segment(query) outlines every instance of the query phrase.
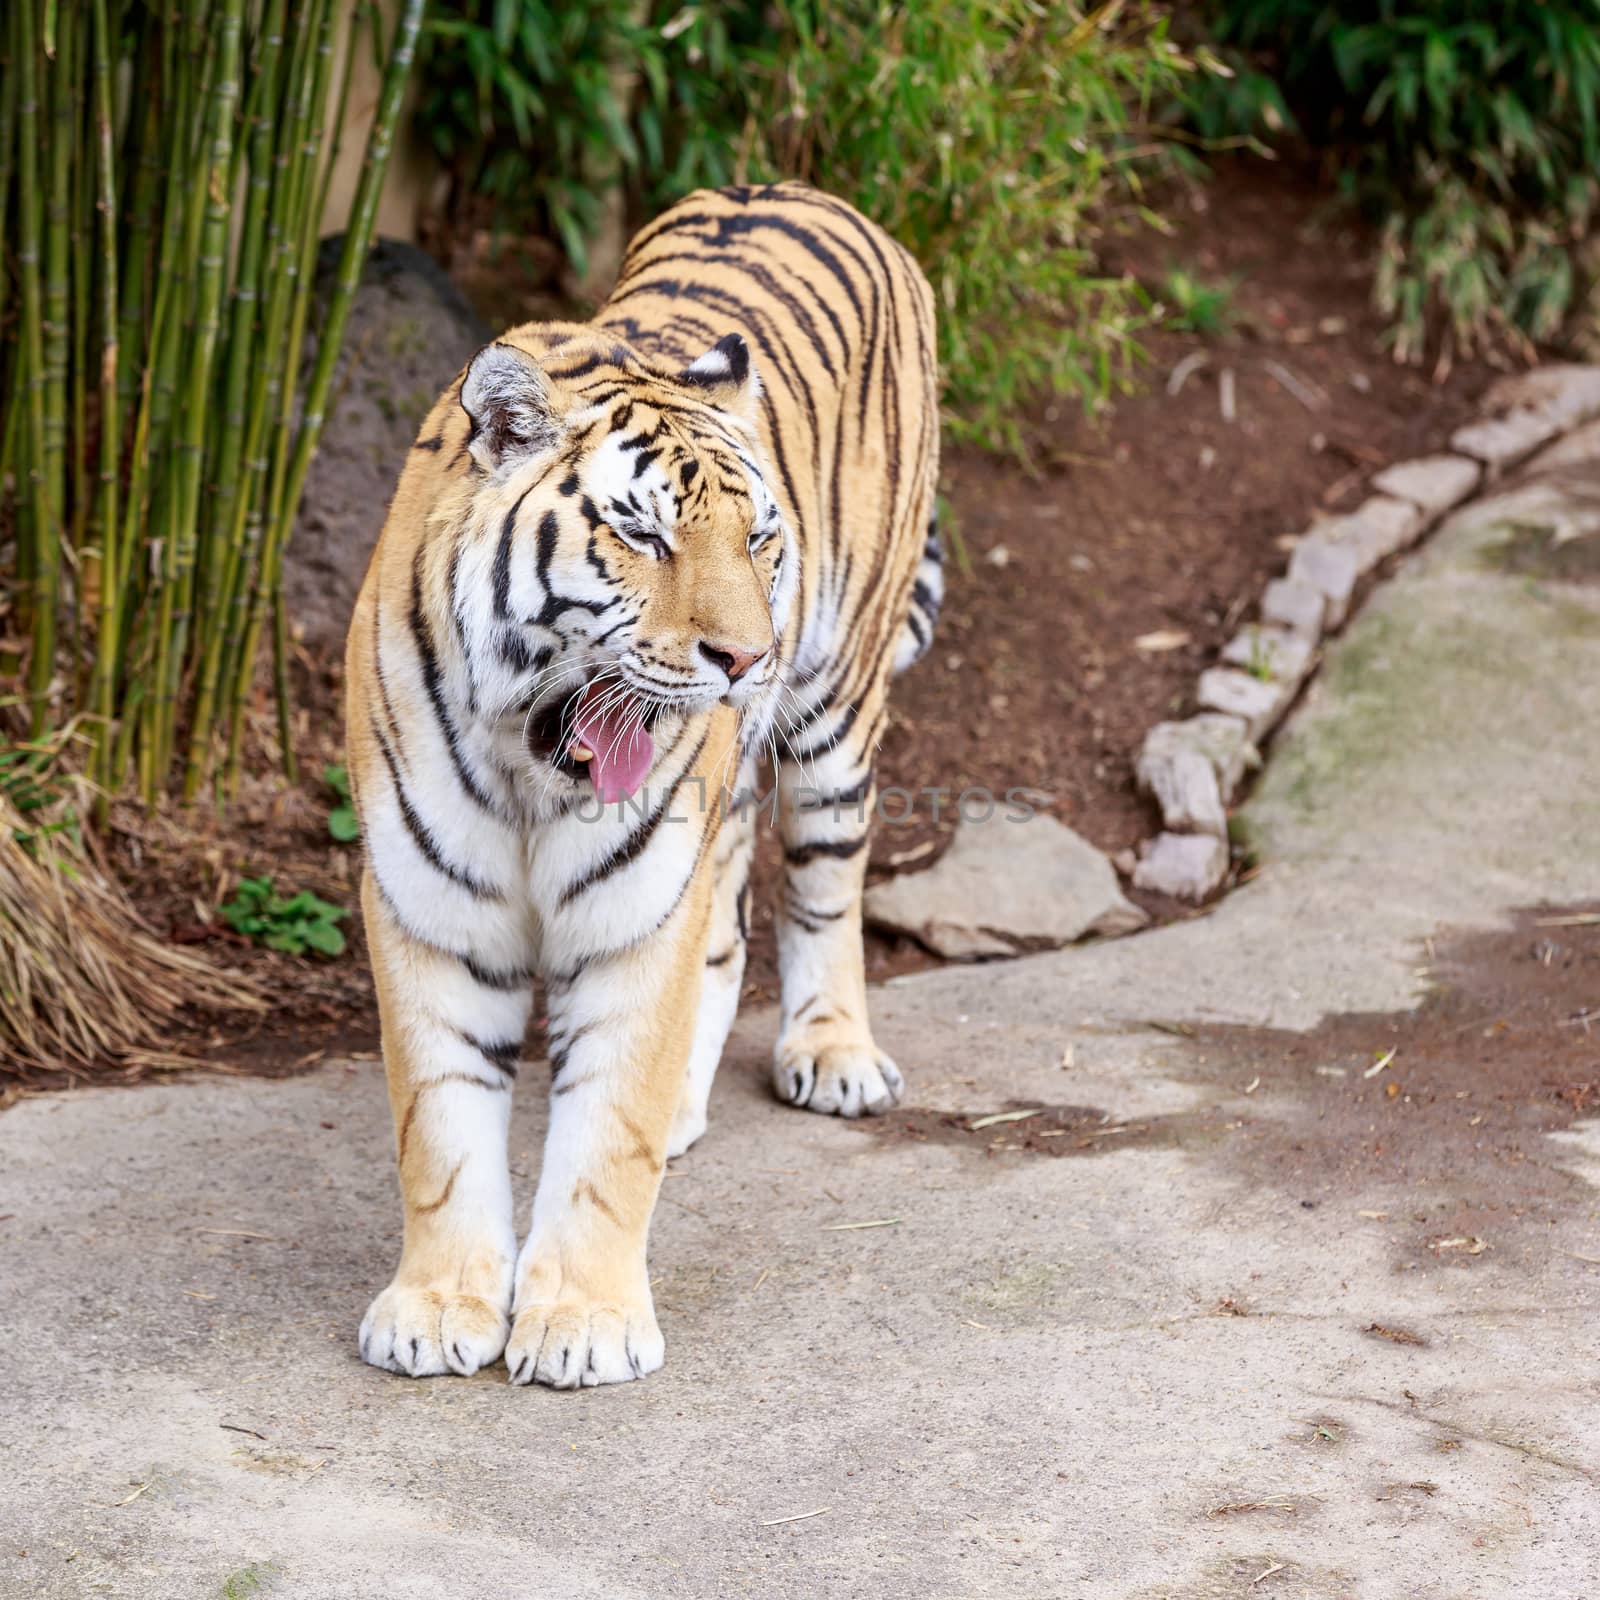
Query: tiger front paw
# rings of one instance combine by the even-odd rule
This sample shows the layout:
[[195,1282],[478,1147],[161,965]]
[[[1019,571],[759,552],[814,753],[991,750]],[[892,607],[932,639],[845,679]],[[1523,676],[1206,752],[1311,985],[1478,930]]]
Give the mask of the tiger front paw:
[[779,1100],[818,1113],[854,1118],[866,1115],[881,1115],[900,1102],[905,1080],[892,1059],[868,1040],[814,1044],[804,1038],[780,1042],[774,1061],[771,1080]]
[[375,1367],[413,1377],[453,1374],[469,1376],[497,1359],[506,1346],[509,1322],[503,1308],[478,1296],[449,1293],[395,1283],[380,1293],[370,1306],[359,1328],[359,1350],[364,1361]]
[[576,1298],[527,1305],[517,1312],[506,1349],[506,1361],[512,1384],[538,1383],[562,1390],[631,1381],[658,1370],[664,1363],[664,1342],[648,1297],[642,1302],[605,1304]]

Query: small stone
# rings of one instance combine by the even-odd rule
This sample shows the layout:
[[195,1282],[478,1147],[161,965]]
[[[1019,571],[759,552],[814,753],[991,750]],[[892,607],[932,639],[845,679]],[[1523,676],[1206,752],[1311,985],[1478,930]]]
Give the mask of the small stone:
[[1204,712],[1180,722],[1170,721],[1157,724],[1147,734],[1139,761],[1159,761],[1169,751],[1196,750],[1210,762],[1216,774],[1219,792],[1224,803],[1232,799],[1246,772],[1261,766],[1260,754],[1250,742],[1245,722],[1238,717],[1217,712]]
[[1310,586],[1322,594],[1325,605],[1324,623],[1330,630],[1339,627],[1347,616],[1352,595],[1361,571],[1357,552],[1317,530],[1303,537],[1296,546],[1290,560],[1288,575],[1291,580]]
[[1013,557],[1007,545],[1001,543],[995,545],[988,550],[985,557],[987,563],[999,569],[1003,569],[1011,564]]
[[1450,438],[1452,450],[1484,462],[1490,477],[1496,477],[1563,430],[1560,420],[1543,410],[1521,409],[1512,411],[1501,417],[1488,419],[1458,429]]
[[1385,495],[1371,496],[1353,512],[1325,523],[1316,532],[1325,539],[1342,545],[1355,553],[1359,573],[1364,575],[1388,557],[1407,547],[1425,530],[1426,521],[1419,507],[1410,502]]
[[1213,667],[1201,674],[1197,687],[1197,700],[1204,709],[1222,712],[1240,719],[1244,724],[1251,742],[1257,744],[1281,717],[1294,697],[1297,684],[1263,681],[1241,671],[1226,667]]
[[1203,901],[1220,885],[1228,870],[1229,850],[1225,841],[1208,834],[1163,834],[1141,846],[1141,857],[1132,879],[1134,887],[1194,902]]
[[1271,580],[1264,593],[1261,604],[1261,617],[1265,624],[1278,626],[1314,639],[1322,632],[1327,603],[1321,592],[1313,586],[1287,578]]
[[1146,915],[1123,896],[1112,864],[1105,855],[1055,819],[1042,813],[1018,821],[999,810],[982,821],[962,819],[944,856],[926,871],[899,876],[866,891],[865,914],[872,924],[913,937],[938,954],[954,959],[975,959],[1059,947],[1083,936],[1124,934],[1145,925]]
[[1302,633],[1266,625],[1251,625],[1235,636],[1223,650],[1221,658],[1225,663],[1243,668],[1255,676],[1271,681],[1298,684],[1310,671],[1316,642]]
[[1472,495],[1481,480],[1482,468],[1479,462],[1460,455],[1438,454],[1391,465],[1373,478],[1371,486],[1382,493],[1415,504],[1431,521]]
[[1529,474],[1543,474],[1554,470],[1574,468],[1590,468],[1600,461],[1600,422],[1590,422],[1579,427],[1554,442],[1534,458],[1527,470]]
[[1148,738],[1136,765],[1138,786],[1157,801],[1166,828],[1175,832],[1211,834],[1217,837],[1225,837],[1227,821],[1215,767],[1203,752],[1192,747],[1179,745],[1154,751]]
[[1131,848],[1125,848],[1112,855],[1112,862],[1119,875],[1124,878],[1131,878],[1137,866],[1137,856]]

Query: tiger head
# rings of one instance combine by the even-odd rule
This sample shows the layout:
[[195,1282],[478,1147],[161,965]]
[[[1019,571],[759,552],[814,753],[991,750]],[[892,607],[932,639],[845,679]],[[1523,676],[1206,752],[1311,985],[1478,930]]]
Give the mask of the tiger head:
[[534,755],[577,781],[586,774],[603,802],[633,794],[650,768],[657,722],[729,704],[747,715],[767,702],[779,682],[778,648],[799,581],[796,541],[770,488],[755,422],[761,386],[743,338],[732,333],[680,372],[665,374],[610,338],[575,333],[538,358],[513,343],[493,343],[474,357],[461,384],[460,401],[472,424],[467,448],[477,466],[469,518],[481,531],[496,658],[527,681],[527,742]]

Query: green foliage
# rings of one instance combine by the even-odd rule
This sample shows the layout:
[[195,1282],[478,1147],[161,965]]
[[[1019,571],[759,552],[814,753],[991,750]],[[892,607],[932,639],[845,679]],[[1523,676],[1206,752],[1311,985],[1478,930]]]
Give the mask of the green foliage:
[[502,224],[552,232],[581,269],[607,194],[624,185],[637,221],[698,185],[797,176],[851,200],[913,251],[941,297],[941,356],[953,432],[1019,451],[1018,404],[1037,392],[1073,393],[1092,406],[1120,382],[1137,353],[1134,335],[1149,311],[1136,284],[1097,271],[1095,244],[1137,193],[1139,162],[1158,148],[1136,139],[1153,101],[1170,97],[1184,64],[1145,0],[1114,0],[1092,11],[1043,0],[786,0],[684,5],[677,0],[606,0],[576,8],[548,0],[436,0],[424,46],[420,124],[465,191],[487,193],[500,204]]
[[1134,173],[1132,128],[1175,84],[1179,64],[1161,20],[1139,7],[1106,6],[1086,16],[1072,5],[1013,0],[927,0],[913,7],[870,0],[790,0],[785,8],[793,34],[770,125],[772,166],[851,199],[911,249],[934,285],[941,309],[941,354],[952,433],[1019,450],[1018,407],[1032,393],[1074,393],[1092,407],[1114,387],[1136,353],[1134,335],[1147,310],[1136,284],[1098,273],[1094,247],[1113,209],[1127,202]]
[[271,876],[242,879],[238,883],[234,899],[219,907],[219,913],[230,928],[273,950],[298,955],[311,951],[330,957],[342,954],[347,942],[337,923],[349,915],[348,910],[326,902],[307,890],[287,897],[276,894]]
[[1194,333],[1208,338],[1220,336],[1230,330],[1238,320],[1238,311],[1232,300],[1239,284],[1236,277],[1212,281],[1200,278],[1183,268],[1174,267],[1169,270],[1161,288],[1161,302],[1165,312],[1165,325],[1175,330]]
[[651,210],[701,186],[723,184],[732,178],[749,111],[739,81],[767,65],[770,39],[760,0],[735,0],[734,4],[680,5],[677,0],[595,0],[580,6],[553,0],[437,0],[425,27],[420,52],[419,127],[453,178],[457,198],[487,196],[504,226],[536,229],[558,239],[577,272],[587,271],[589,246],[611,193],[625,185]]
[[354,842],[360,835],[360,823],[353,805],[347,769],[342,765],[327,765],[324,769],[324,781],[336,794],[338,802],[329,812],[327,823],[330,836],[340,843]]
[[[1442,350],[1477,351],[1497,339],[1542,340],[1555,335],[1581,286],[1569,251],[1587,231],[1600,189],[1600,0],[1548,0],[1518,6],[1495,0],[1360,0],[1219,0],[1214,32],[1239,70],[1227,91],[1209,83],[1197,103],[1200,132],[1216,135],[1230,113],[1239,132],[1262,122],[1262,104],[1285,105],[1311,143],[1337,153],[1345,191],[1384,220],[1377,303],[1394,321],[1397,356],[1417,360],[1436,329]],[[1266,98],[1262,68],[1281,86],[1282,103]]]

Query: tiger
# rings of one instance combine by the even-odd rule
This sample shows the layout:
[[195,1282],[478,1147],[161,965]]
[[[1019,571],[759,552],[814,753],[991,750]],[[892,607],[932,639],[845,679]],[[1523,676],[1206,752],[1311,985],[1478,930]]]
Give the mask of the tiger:
[[[784,857],[778,935],[782,1011],[770,1079],[780,1101],[842,1118],[882,1113],[901,1100],[904,1078],[869,1026],[862,926],[863,887],[889,679],[927,649],[943,590],[935,509],[939,432],[935,297],[910,253],[846,202],[796,181],[692,193],[633,237],[613,291],[588,322],[526,323],[480,350],[429,411],[405,463],[352,616],[345,670],[347,760],[365,848],[361,902],[377,998],[403,1210],[400,1264],[359,1325],[364,1361],[409,1376],[471,1374],[503,1357],[512,1383],[574,1388],[643,1378],[665,1359],[646,1265],[647,1231],[666,1165],[706,1131],[708,1098],[744,983],[758,783],[766,782]],[[509,1110],[537,980],[545,995],[550,1117],[528,1234],[518,1250],[508,1164]]]

